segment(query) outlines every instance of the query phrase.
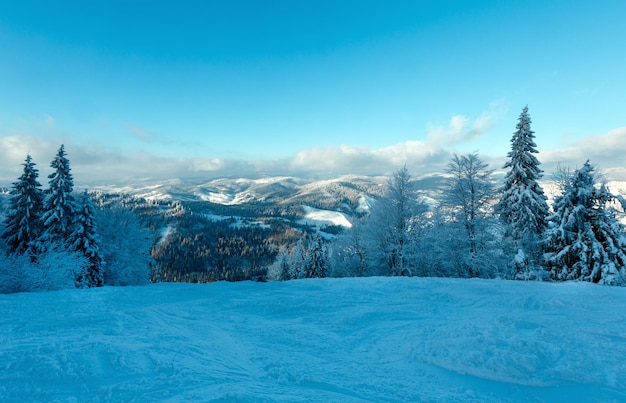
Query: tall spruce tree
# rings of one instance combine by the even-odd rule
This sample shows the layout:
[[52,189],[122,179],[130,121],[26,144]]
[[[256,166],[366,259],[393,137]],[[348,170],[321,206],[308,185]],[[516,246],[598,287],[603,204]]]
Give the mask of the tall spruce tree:
[[[528,264],[534,265],[539,255],[538,243],[546,227],[546,218],[549,213],[546,197],[538,181],[543,175],[543,171],[539,168],[540,162],[533,154],[538,153],[534,139],[534,133],[531,129],[531,119],[526,105],[520,115],[516,130],[511,140],[511,150],[508,154],[509,160],[505,163],[504,168],[509,168],[502,191],[502,196],[494,209],[505,226],[505,235],[513,241],[514,248],[518,249],[516,263],[516,278],[527,278],[526,272],[531,269]],[[520,260],[518,256],[524,256],[531,259]],[[519,264],[524,260],[526,264]]]
[[47,177],[50,179],[49,186],[43,205],[43,213],[41,218],[43,225],[43,232],[39,240],[39,248],[46,249],[51,242],[63,246],[69,246],[68,241],[73,229],[74,217],[76,209],[75,201],[72,194],[73,190],[73,178],[71,172],[69,160],[66,157],[66,153],[62,144],[50,165],[55,171]]
[[10,211],[6,219],[6,226],[5,230],[2,234],[2,238],[6,239],[8,247],[7,252],[10,254],[20,255],[26,253],[33,254],[33,242],[39,237],[41,228],[40,217],[43,199],[43,193],[41,189],[41,184],[37,181],[38,175],[38,171],[29,153],[22,165],[24,166],[23,173],[13,185],[11,193],[13,195],[9,203]]
[[516,130],[511,140],[511,150],[507,155],[510,159],[505,163],[504,168],[509,168],[505,180],[500,201],[496,206],[496,211],[507,225],[508,235],[517,240],[522,240],[530,234],[534,236],[540,236],[545,229],[546,225],[545,219],[549,212],[546,197],[541,186],[537,182],[543,175],[543,171],[539,168],[540,162],[533,154],[538,153],[534,140],[535,136],[530,126],[531,119],[526,105],[520,115]]
[[546,232],[545,246],[548,268],[553,280],[580,280],[608,284],[623,285],[626,281],[626,239],[623,226],[619,223],[612,208],[607,207],[615,198],[604,185],[597,186],[593,167],[587,161],[582,168],[574,172],[562,195],[554,199],[554,214],[548,217],[550,225]]
[[74,230],[68,239],[68,243],[71,250],[79,252],[87,258],[88,266],[85,273],[77,279],[78,283],[88,287],[99,287],[103,285],[103,261],[100,252],[94,206],[86,189],[82,197],[75,215]]

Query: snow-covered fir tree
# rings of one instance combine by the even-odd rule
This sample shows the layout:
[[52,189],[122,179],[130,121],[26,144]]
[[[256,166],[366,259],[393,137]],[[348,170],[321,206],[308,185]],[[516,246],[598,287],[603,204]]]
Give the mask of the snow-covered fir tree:
[[[509,170],[506,175],[501,197],[495,209],[505,226],[505,236],[513,241],[516,251],[516,277],[525,278],[537,259],[538,243],[546,227],[546,218],[549,213],[547,198],[538,182],[543,175],[543,171],[539,167],[540,163],[534,154],[538,153],[534,139],[534,133],[531,129],[531,119],[526,105],[520,115],[516,130],[511,140],[511,150],[508,154],[509,160],[505,163],[504,168]],[[530,257],[530,262],[525,259],[520,259],[521,256]]]
[[33,254],[33,242],[39,237],[41,228],[40,217],[43,200],[43,193],[41,189],[41,185],[38,181],[38,171],[30,155],[27,155],[25,161],[22,165],[24,166],[23,173],[17,181],[13,183],[12,194],[9,204],[10,211],[6,219],[6,227],[1,237],[6,240],[8,248],[7,251],[10,254],[20,255],[26,253]]
[[303,278],[323,278],[327,276],[328,268],[328,261],[326,247],[322,238],[318,232],[313,240],[308,251],[303,273]]
[[623,226],[616,220],[615,211],[607,205],[614,200],[615,196],[611,194],[605,185],[597,186],[594,170],[588,160],[579,170],[575,171],[563,194],[554,199],[554,214],[548,217],[550,226],[546,231],[545,245],[547,265],[553,280],[580,280],[606,284],[623,285],[626,281],[626,239]]
[[518,124],[511,140],[511,150],[508,154],[509,160],[505,163],[504,168],[509,168],[502,191],[502,195],[495,209],[503,221],[508,225],[507,232],[512,238],[522,240],[529,234],[534,236],[542,234],[546,226],[545,219],[549,212],[547,198],[538,182],[543,175],[543,171],[539,168],[540,162],[533,154],[538,153],[534,139],[534,132],[530,129],[531,119],[526,105],[520,115]]
[[95,219],[94,206],[86,189],[79,204],[76,212],[73,226],[74,230],[70,235],[68,239],[68,243],[70,250],[76,251],[84,255],[88,262],[84,276],[77,279],[78,284],[88,287],[99,287],[103,285],[103,263],[100,251],[100,242],[97,233],[97,227]]
[[292,279],[291,278],[291,269],[289,265],[288,254],[284,251],[282,251],[282,252],[279,257],[280,257],[279,262],[279,275],[280,280],[284,281]]
[[290,252],[289,257],[288,263],[288,267],[290,271],[289,279],[300,279],[305,277],[305,269],[307,261],[310,241],[306,233],[296,242],[296,243]]
[[62,246],[66,244],[73,230],[74,217],[76,209],[74,198],[72,194],[73,188],[73,178],[71,172],[69,160],[66,157],[66,153],[62,144],[50,165],[55,171],[47,177],[50,179],[49,186],[43,205],[42,224],[43,222],[43,232],[39,240],[40,248],[45,249],[52,241]]

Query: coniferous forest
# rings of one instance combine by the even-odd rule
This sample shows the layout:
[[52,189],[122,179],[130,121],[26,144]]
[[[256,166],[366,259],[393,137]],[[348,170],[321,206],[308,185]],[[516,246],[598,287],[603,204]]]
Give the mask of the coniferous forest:
[[[351,228],[328,226],[320,228],[298,219],[301,204],[258,202],[228,206],[202,201],[159,201],[115,193],[75,191],[69,160],[63,144],[51,161],[46,190],[40,183],[39,172],[30,154],[25,157],[22,174],[13,184],[2,204],[0,292],[5,293],[75,287],[84,288],[108,285],[139,285],[151,282],[200,282],[254,280],[287,280],[312,277],[387,276],[474,277],[550,281],[572,280],[622,286],[626,284],[626,236],[621,221],[626,203],[621,196],[612,194],[590,160],[577,169],[560,168],[552,174],[560,189],[550,206],[541,184],[544,179],[530,115],[526,106],[519,116],[505,165],[505,178],[499,182],[493,179],[493,168],[483,161],[478,152],[451,155],[435,203],[429,203],[406,167],[401,167],[390,176],[382,192],[370,195],[368,209],[353,209],[360,192],[342,198],[342,204],[350,208]],[[310,201],[320,208],[328,207],[322,199]]]

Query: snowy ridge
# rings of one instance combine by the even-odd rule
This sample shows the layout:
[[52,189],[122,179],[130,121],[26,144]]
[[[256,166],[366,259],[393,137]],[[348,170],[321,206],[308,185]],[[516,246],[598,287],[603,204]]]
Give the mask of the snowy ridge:
[[358,279],[323,279],[268,283],[158,284],[142,287],[120,287],[25,294],[0,295],[0,401],[103,401],[373,402],[456,401],[472,402],[559,401],[626,401],[626,289],[582,283],[542,283],[487,280],[408,278],[362,278]]
[[220,204],[231,205],[240,204],[258,201],[277,200],[292,202],[293,198],[314,196],[319,197],[329,197],[343,189],[352,189],[365,193],[372,189],[377,190],[384,181],[383,177],[370,177],[349,175],[327,180],[316,180],[284,176],[255,179],[240,178],[236,179],[223,178],[206,181],[196,180],[185,180],[175,179],[154,183],[147,180],[120,185],[102,185],[94,186],[89,189],[107,192],[116,192],[134,195],[153,200],[164,200],[175,199],[191,201],[202,200]]

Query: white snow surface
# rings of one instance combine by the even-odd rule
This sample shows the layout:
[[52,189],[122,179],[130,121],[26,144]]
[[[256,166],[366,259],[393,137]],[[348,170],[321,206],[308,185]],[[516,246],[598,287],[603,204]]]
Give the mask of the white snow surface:
[[315,279],[268,283],[158,284],[141,287],[116,287],[0,296],[0,402],[46,401],[139,402],[153,401],[186,402],[405,402],[626,401],[626,288],[601,286],[584,283],[545,283],[480,280],[409,278],[365,278],[357,279]]
[[308,206],[303,206],[304,214],[305,212],[304,219],[299,220],[300,223],[323,225],[328,224],[350,228],[352,225],[347,216],[343,213],[335,211],[319,209]]

